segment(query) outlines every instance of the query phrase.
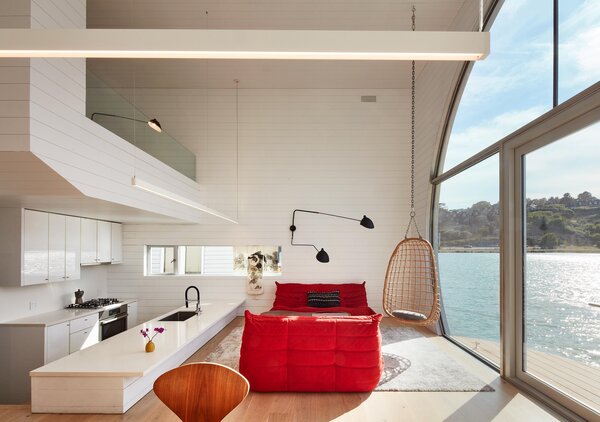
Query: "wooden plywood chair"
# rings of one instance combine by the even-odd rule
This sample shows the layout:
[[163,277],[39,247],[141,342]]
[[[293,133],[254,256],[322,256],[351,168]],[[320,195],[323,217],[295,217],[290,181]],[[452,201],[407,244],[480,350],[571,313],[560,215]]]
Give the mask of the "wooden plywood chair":
[[244,400],[249,390],[249,384],[245,377],[238,372],[228,367],[214,363],[203,362],[183,365],[161,375],[155,382],[153,388],[156,395],[166,405],[183,421],[212,422],[220,421]]

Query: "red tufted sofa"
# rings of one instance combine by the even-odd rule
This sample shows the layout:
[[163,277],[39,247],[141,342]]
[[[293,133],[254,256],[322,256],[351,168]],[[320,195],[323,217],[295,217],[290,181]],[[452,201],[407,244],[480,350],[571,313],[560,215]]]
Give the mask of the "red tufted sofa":
[[[287,316],[255,315],[246,310],[240,358],[240,371],[249,381],[252,390],[261,392],[278,391],[313,392],[361,392],[372,391],[378,383],[383,369],[381,353],[381,337],[379,327],[382,315],[374,313],[367,305],[364,284],[301,284],[295,283],[283,284],[277,283],[277,292],[273,310],[291,310],[295,312],[308,312],[306,316]],[[306,306],[306,291],[327,291],[340,290],[340,308],[312,308]],[[347,312],[353,315],[340,317],[324,316],[312,316],[312,311],[325,312]]]

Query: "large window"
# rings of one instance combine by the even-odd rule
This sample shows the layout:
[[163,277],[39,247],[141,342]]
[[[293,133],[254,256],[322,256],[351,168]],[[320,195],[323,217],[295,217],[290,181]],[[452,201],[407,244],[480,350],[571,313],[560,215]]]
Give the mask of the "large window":
[[552,0],[539,0],[532,2],[506,0],[491,29],[491,53],[489,57],[474,65],[460,101],[460,106],[457,112],[448,144],[443,169],[447,170],[497,141],[552,108],[553,89],[552,58]]
[[559,66],[558,77],[559,81],[558,88],[559,102],[564,101],[596,82],[600,79],[600,60],[598,52],[600,52],[600,8],[597,0],[573,1],[563,1],[559,1],[559,47],[558,58]]
[[497,154],[441,184],[438,220],[438,260],[443,306],[444,327],[448,335],[496,365],[500,366],[500,321],[499,290],[500,272],[499,249],[499,161]]
[[258,253],[263,256],[262,265],[264,275],[276,275],[281,273],[281,247],[277,246],[188,246],[181,245],[177,246],[156,246],[152,245],[146,247],[146,275],[247,275],[248,257],[253,254]]
[[600,47],[600,1],[543,0],[534,2],[506,0],[494,4],[501,8],[491,29],[492,50],[489,58],[472,66],[463,78],[462,98],[455,98],[457,107],[443,150],[434,183],[439,200],[435,206],[434,244],[438,255],[444,334],[498,367],[505,376],[520,381],[553,404],[559,404],[586,419],[600,420],[600,165],[600,61],[595,53]]
[[600,167],[600,122],[557,141],[522,155],[524,196],[523,241],[523,297],[522,370],[551,387],[593,408],[600,409],[600,295]]

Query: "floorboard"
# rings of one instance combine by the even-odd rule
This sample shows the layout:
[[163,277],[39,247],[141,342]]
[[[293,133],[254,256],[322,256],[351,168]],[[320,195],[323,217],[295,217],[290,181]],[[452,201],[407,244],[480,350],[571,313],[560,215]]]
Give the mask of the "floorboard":
[[[362,393],[250,393],[246,400],[227,417],[224,421],[307,422],[346,421],[416,422],[455,421],[465,422],[500,421],[549,421],[564,420],[520,392],[515,387],[501,379],[497,373],[445,339],[432,335],[425,331],[429,339],[455,359],[468,367],[470,371],[492,386],[496,392],[384,392]],[[25,421],[42,422],[64,421],[69,422],[156,421],[167,422],[180,420],[150,392],[124,415],[77,415],[31,414],[29,405],[11,406],[0,406],[0,421],[7,422]],[[243,318],[236,319],[194,354],[187,362],[202,361],[232,329],[243,325]],[[385,317],[381,324],[393,326],[397,322]]]

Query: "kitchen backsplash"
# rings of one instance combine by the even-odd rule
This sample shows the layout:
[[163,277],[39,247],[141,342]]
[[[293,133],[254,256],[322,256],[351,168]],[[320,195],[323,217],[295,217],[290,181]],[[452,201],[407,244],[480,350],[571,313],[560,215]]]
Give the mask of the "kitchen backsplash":
[[56,283],[19,287],[0,287],[0,322],[6,321],[52,311],[63,308],[75,300],[74,292],[78,289],[84,290],[84,300],[107,296],[107,266],[81,267],[81,279]]

